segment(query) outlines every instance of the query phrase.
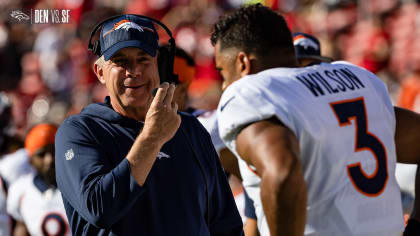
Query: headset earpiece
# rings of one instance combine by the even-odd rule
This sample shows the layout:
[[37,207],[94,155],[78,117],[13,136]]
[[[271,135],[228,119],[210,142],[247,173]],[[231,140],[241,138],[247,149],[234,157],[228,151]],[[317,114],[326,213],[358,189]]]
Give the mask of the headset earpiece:
[[94,54],[99,56],[100,54],[101,49],[100,45],[99,40],[97,41],[93,44],[92,51]]
[[169,52],[166,47],[159,47],[158,56],[158,66],[160,81],[160,83],[166,82],[170,82],[171,81],[167,81],[167,67],[168,62],[167,58],[169,54]]
[[165,82],[178,84],[179,82],[178,80],[178,76],[173,73],[173,65],[175,52],[173,52],[171,47],[167,47],[163,46],[164,47],[159,47],[158,58],[158,68],[159,72],[160,80],[161,83]]

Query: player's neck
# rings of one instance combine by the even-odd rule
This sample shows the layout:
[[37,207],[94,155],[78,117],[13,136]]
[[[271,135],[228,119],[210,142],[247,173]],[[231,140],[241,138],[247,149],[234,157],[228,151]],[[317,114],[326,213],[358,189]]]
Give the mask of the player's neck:
[[286,67],[291,68],[298,67],[298,65],[297,60],[296,60],[294,55],[289,55],[291,56],[283,55],[285,56],[277,57],[268,57],[261,60],[256,60],[254,65],[252,65],[253,73],[257,73],[264,70],[281,67]]
[[52,187],[57,188],[57,185],[55,175],[54,176],[50,175],[44,175],[40,174],[40,176],[44,182],[48,187]]

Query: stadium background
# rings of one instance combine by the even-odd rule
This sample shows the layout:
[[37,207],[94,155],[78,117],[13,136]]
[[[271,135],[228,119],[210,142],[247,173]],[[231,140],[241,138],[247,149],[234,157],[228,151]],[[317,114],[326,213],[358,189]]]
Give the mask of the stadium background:
[[[146,15],[162,20],[173,31],[177,45],[193,55],[196,61],[196,77],[189,91],[192,106],[205,109],[215,109],[220,95],[220,77],[214,69],[213,49],[209,39],[213,24],[220,15],[245,3],[261,2],[284,14],[293,32],[300,31],[310,33],[318,37],[322,45],[322,53],[337,60],[345,60],[364,67],[380,76],[388,85],[393,101],[397,104],[420,112],[420,98],[415,99],[420,92],[420,22],[419,1],[409,0],[372,0],[368,1],[340,0],[307,1],[303,0],[276,0],[254,1],[232,0],[61,0],[0,0],[0,90],[6,92],[13,104],[13,118],[17,134],[22,136],[32,124],[44,121],[59,123],[70,114],[78,113],[89,102],[101,102],[106,94],[105,88],[99,84],[91,69],[95,58],[87,49],[87,43],[90,31],[98,21],[108,16],[121,13],[133,13]],[[70,24],[34,24],[11,21],[10,12],[16,8],[26,13],[32,9],[70,9]],[[161,42],[166,42],[167,36],[161,33]]]

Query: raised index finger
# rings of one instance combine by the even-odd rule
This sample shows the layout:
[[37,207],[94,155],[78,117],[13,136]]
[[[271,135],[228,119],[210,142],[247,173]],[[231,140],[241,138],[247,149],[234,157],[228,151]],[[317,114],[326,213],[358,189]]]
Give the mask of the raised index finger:
[[153,100],[153,103],[163,103],[164,100],[166,96],[169,85],[170,84],[166,82],[161,84],[159,89],[157,91],[156,95]]
[[169,107],[171,106],[172,101],[175,89],[176,89],[176,86],[174,84],[170,84],[168,89],[167,92],[165,99],[163,102],[165,103],[163,104]]

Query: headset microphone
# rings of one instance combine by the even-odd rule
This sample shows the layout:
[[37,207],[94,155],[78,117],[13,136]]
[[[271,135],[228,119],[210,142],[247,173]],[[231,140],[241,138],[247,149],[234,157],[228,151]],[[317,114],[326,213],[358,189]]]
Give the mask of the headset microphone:
[[152,92],[152,96],[155,97],[158,90],[158,88],[154,88]]

